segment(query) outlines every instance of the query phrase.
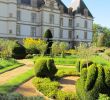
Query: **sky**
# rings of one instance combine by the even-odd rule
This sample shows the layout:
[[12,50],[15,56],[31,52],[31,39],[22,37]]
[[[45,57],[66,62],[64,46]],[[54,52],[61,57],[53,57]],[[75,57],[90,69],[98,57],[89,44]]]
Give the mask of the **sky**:
[[[94,23],[101,24],[99,25],[105,26],[109,28],[110,28],[110,0],[83,0],[88,8],[89,8],[90,11],[94,17]],[[62,0],[68,7],[69,5],[69,4],[74,0]]]

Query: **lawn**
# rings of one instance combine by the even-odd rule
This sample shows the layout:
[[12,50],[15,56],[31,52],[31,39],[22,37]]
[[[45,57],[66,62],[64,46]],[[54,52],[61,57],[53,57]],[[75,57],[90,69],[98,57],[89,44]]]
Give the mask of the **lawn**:
[[0,85],[0,93],[9,93],[13,91],[15,89],[20,85],[28,80],[34,76],[33,69],[32,69],[30,70],[29,70],[26,72],[22,74],[17,76],[14,78],[13,78],[5,83],[6,84]]
[[[59,56],[53,57],[54,58],[47,56],[43,57],[44,58],[50,58],[54,59],[56,65],[61,65],[70,66],[74,66],[75,65],[78,58],[78,56],[74,55],[70,55],[72,56],[66,56],[63,58]],[[37,56],[32,59],[35,61],[37,60],[35,59],[43,58],[41,57]]]
[[24,64],[19,63],[15,60],[14,59],[10,59],[6,60],[0,59],[0,74],[5,72],[19,67],[23,65]]

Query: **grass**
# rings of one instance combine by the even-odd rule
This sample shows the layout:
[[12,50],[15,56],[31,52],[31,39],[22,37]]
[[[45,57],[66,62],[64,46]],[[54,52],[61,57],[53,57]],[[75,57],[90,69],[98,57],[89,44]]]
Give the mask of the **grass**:
[[19,63],[15,60],[14,59],[10,59],[8,60],[0,60],[0,74],[5,73],[3,72],[9,71],[13,69],[17,68],[23,65],[24,64]]
[[92,57],[91,58],[91,59],[94,63],[99,64],[105,67],[106,65],[106,67],[110,67],[110,62],[104,59],[103,57],[99,56],[94,56]]
[[19,75],[12,79],[6,82],[5,84],[1,85],[0,86],[0,93],[10,93],[11,92],[15,89],[20,85],[28,80],[34,76],[33,69],[29,70],[26,72],[20,75]]
[[[42,57],[45,58],[50,58],[54,59],[56,65],[60,65],[73,66],[75,65],[76,61],[76,60],[79,58],[75,55],[71,56],[67,56],[64,58],[63,58],[59,56],[53,58],[48,56]],[[35,60],[40,58],[41,57],[37,56],[35,57],[34,58],[34,62]]]

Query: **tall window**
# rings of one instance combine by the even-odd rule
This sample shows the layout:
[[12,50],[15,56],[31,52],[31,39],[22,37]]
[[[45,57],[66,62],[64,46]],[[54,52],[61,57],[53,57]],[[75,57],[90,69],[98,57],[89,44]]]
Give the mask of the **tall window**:
[[79,27],[81,25],[78,23],[76,23],[76,27]]
[[36,23],[36,13],[32,13],[31,16],[32,20],[31,18],[32,22],[32,23]]
[[63,18],[60,18],[60,26],[63,26]]
[[69,27],[72,27],[72,19],[69,19]]
[[31,36],[35,37],[36,35],[36,28],[37,27],[33,26],[31,28]]
[[17,20],[20,21],[21,19],[21,11],[17,11]]
[[84,26],[86,29],[88,25],[87,20],[85,20]]
[[72,39],[72,31],[70,29],[68,36],[69,39]]
[[63,29],[60,30],[59,38],[63,38]]
[[16,29],[16,35],[19,36],[20,36],[20,24],[17,24]]
[[50,24],[54,24],[54,15],[52,14],[50,14]]
[[87,32],[84,32],[84,39],[87,39]]

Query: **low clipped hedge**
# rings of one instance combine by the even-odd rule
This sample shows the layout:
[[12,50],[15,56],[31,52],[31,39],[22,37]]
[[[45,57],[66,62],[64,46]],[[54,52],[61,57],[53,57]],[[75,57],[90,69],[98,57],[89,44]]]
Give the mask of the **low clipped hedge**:
[[50,80],[49,78],[39,78],[37,77],[33,79],[33,83],[37,90],[38,90],[44,94],[46,96],[52,99],[59,100],[75,100],[76,98],[75,94],[70,92],[66,92],[59,90],[60,85],[59,82]]
[[16,44],[13,49],[12,53],[12,57],[16,59],[24,59],[26,56],[26,50],[24,46],[17,42],[16,43]]
[[54,77],[54,76],[57,71],[57,69],[54,63],[54,60],[52,59],[40,58],[42,59],[38,59],[35,63],[35,67],[34,65],[35,71],[35,75],[38,77],[49,77],[50,78]]
[[94,64],[95,65],[91,65],[90,67],[82,69],[81,74],[81,76],[79,80],[77,81],[76,86],[77,95],[79,100],[97,100],[99,97],[100,92],[102,94],[110,95],[110,89],[109,85],[110,83],[109,78],[110,74],[109,72],[110,70],[108,69],[106,69],[101,66],[97,66]]
[[29,97],[25,97],[20,94],[16,93],[12,93],[6,94],[0,93],[0,100],[46,100],[44,98],[39,96]]

